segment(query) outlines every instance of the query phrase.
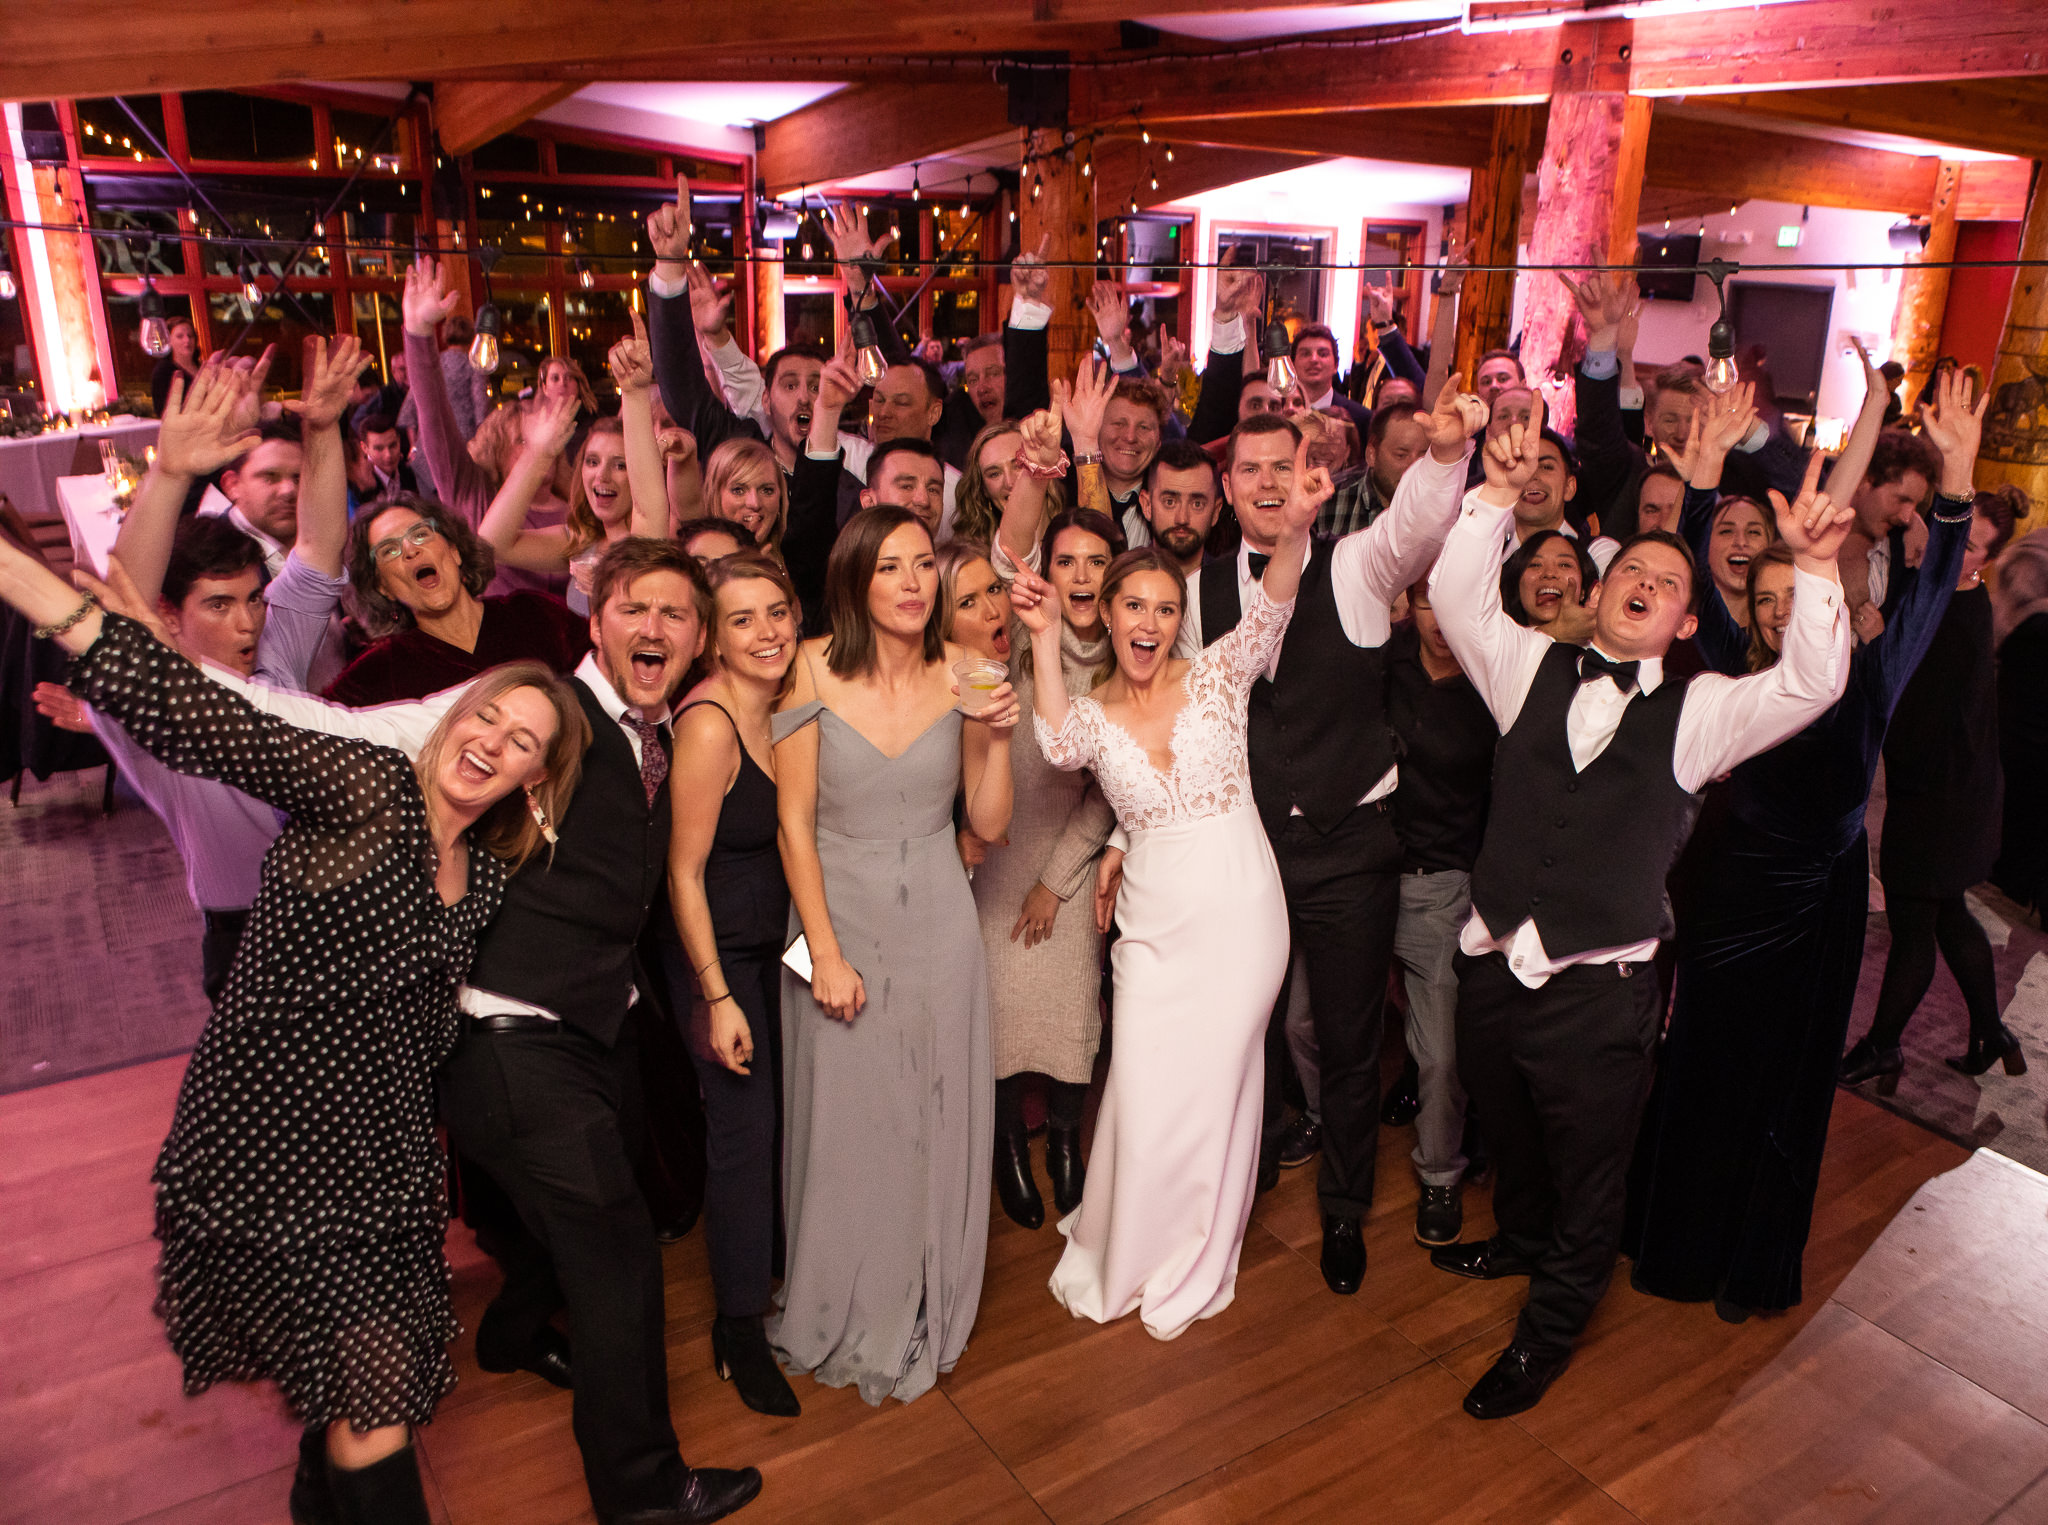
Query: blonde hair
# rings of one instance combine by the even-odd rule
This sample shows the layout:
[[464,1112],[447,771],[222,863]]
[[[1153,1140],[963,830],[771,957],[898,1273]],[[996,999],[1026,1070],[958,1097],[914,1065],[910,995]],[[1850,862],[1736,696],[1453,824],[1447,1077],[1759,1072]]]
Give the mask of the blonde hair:
[[475,843],[516,873],[548,839],[533,810],[536,805],[551,829],[561,820],[578,785],[583,756],[591,741],[590,725],[572,688],[540,662],[522,661],[498,665],[474,680],[434,728],[417,759],[416,770],[424,789],[437,772],[451,729],[515,689],[530,686],[549,700],[556,714],[556,730],[545,755],[545,776],[527,792],[515,791],[489,808],[471,828]]
[[766,536],[759,544],[763,550],[778,551],[787,515],[788,489],[779,464],[771,449],[760,440],[743,437],[729,438],[714,449],[704,467],[703,504],[706,515],[723,518],[722,501],[726,487],[755,472],[764,473],[777,490],[778,505]]

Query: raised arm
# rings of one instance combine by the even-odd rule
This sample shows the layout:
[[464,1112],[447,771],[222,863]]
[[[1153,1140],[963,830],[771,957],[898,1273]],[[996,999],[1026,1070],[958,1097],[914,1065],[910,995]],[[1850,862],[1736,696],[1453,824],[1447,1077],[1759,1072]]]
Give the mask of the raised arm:
[[677,175],[677,202],[657,208],[647,219],[648,240],[657,259],[649,278],[649,328],[654,376],[669,415],[692,434],[703,457],[730,437],[761,438],[761,431],[750,421],[738,418],[710,386],[699,351],[695,318],[689,291],[691,221],[688,178]]
[[653,414],[654,382],[650,344],[643,318],[635,311],[632,336],[621,338],[610,350],[607,361],[621,396],[620,410],[631,501],[631,534],[638,537],[663,538],[670,532],[670,511],[666,466],[656,433]]
[[[1682,501],[1680,531],[1693,553],[1696,567],[1703,569],[1709,565],[1714,512],[1719,500],[1718,486],[1727,453],[1747,435],[1756,420],[1752,385],[1744,382],[1723,395],[1704,399],[1695,409],[1684,453],[1673,462],[1687,481]],[[1751,636],[1727,608],[1717,591],[1709,590],[1700,598],[1695,644],[1710,670],[1736,676],[1747,673]]]
[[1485,482],[1465,495],[1462,509],[1446,538],[1430,580],[1430,601],[1447,642],[1504,733],[1514,724],[1551,639],[1538,630],[1521,626],[1506,615],[1499,594],[1500,569],[1507,553],[1511,510],[1537,469],[1544,407],[1539,393],[1528,425],[1515,423],[1483,446]]
[[1428,431],[1429,449],[1403,476],[1386,511],[1365,528],[1341,539],[1334,548],[1332,574],[1341,594],[1350,593],[1383,609],[1392,605],[1397,596],[1425,572],[1437,556],[1457,515],[1463,493],[1472,434],[1484,425],[1485,407],[1476,396],[1460,391],[1462,376],[1452,375],[1438,395],[1430,415],[1418,415]]
[[1021,569],[1043,572],[1044,568],[1037,566],[1039,539],[1045,524],[1046,483],[1057,478],[1067,461],[1060,447],[1062,407],[1067,389],[1064,383],[1059,383],[1051,407],[1034,413],[1021,422],[1020,472],[1003,507],[996,538],[1004,563],[998,571]]
[[1129,314],[1124,285],[1116,282],[1098,280],[1092,284],[1087,304],[1099,336],[1109,352],[1109,368],[1117,375],[1144,375],[1143,365],[1129,341]]
[[1086,766],[1094,759],[1089,740],[1074,723],[1076,712],[1067,691],[1061,666],[1060,619],[1056,596],[1049,583],[1032,570],[1020,570],[1011,587],[1012,611],[1029,636],[1032,656],[1032,702],[1034,733],[1044,755],[1053,766],[1069,772]]
[[503,564],[531,572],[560,574],[568,564],[567,538],[561,525],[531,532],[525,528],[526,518],[541,487],[551,479],[554,463],[574,432],[578,399],[573,395],[551,401],[537,400],[521,419],[522,444],[478,528],[479,537],[489,544]]
[[1263,278],[1255,271],[1218,269],[1209,351],[1187,433],[1191,441],[1205,445],[1229,433],[1237,421],[1239,397],[1243,387],[1251,314],[1258,311],[1263,298]]
[[1050,387],[1047,326],[1051,316],[1051,272],[1043,263],[1050,235],[1041,237],[1036,254],[1020,254],[1011,267],[1012,304],[1003,332],[1005,359],[1005,417],[1017,419],[1050,405]]
[[307,342],[301,399],[283,405],[300,416],[303,433],[303,461],[294,552],[308,567],[330,578],[341,574],[349,527],[348,519],[346,461],[340,422],[365,359],[359,338],[339,335],[330,341],[316,336]]
[[121,561],[141,597],[152,607],[159,596],[181,514],[193,481],[231,463],[247,450],[254,438],[255,399],[269,365],[269,349],[255,366],[238,368],[211,357],[187,386],[182,376],[173,379],[162,413],[155,457],[118,532],[113,553]]
[[[1851,339],[1865,373],[1865,397],[1857,418],[1828,476],[1827,486],[1833,498],[1846,502],[1853,496],[1867,475],[1891,395],[1882,372],[1873,365],[1861,340],[1852,335]],[[1945,478],[1947,458],[1944,454]],[[1971,453],[1974,460],[1974,444]]]
[[839,440],[839,419],[863,386],[853,364],[850,347],[843,339],[838,354],[823,367],[809,431],[792,473],[781,550],[804,610],[807,629],[823,630],[825,577],[831,549],[838,535],[837,498],[842,456]]
[[1588,514],[1604,514],[1637,469],[1638,453],[1627,437],[1621,411],[1618,351],[1621,332],[1637,311],[1641,300],[1633,276],[1625,272],[1590,274],[1577,282],[1561,271],[1557,276],[1574,298],[1586,329],[1586,355],[1574,373],[1577,422],[1574,442],[1579,466],[1579,499]]
[[1395,303],[1391,287],[1369,284],[1366,288],[1366,299],[1380,353],[1386,360],[1390,373],[1411,382],[1420,391],[1426,380],[1425,372],[1408,344],[1395,315]]
[[407,271],[401,300],[410,394],[418,402],[419,446],[442,502],[473,525],[480,521],[492,494],[487,475],[468,454],[468,441],[456,422],[435,338],[440,324],[456,310],[460,296],[447,288],[444,274],[432,258],[421,257]]
[[1465,275],[1464,267],[1473,246],[1469,244],[1441,270],[1437,288],[1438,299],[1431,328],[1429,367],[1420,392],[1421,397],[1433,398],[1438,396],[1448,378],[1455,348],[1456,319]]

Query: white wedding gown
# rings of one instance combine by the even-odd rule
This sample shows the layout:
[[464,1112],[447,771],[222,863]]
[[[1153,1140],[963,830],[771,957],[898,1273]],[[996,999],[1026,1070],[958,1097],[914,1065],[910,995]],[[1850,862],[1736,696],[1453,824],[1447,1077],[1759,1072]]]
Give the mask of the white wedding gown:
[[1034,715],[1035,733],[1048,759],[1063,770],[1089,767],[1130,839],[1116,915],[1122,934],[1114,949],[1113,1055],[1080,1206],[1058,1225],[1069,1241],[1050,1281],[1051,1292],[1072,1314],[1105,1323],[1137,1309],[1148,1332],[1163,1341],[1229,1306],[1255,1190],[1263,1106],[1263,1039],[1289,955],[1289,928],[1276,862],[1251,796],[1246,737],[1249,692],[1278,648],[1293,611],[1255,594],[1237,627],[1196,656],[1184,677],[1187,699],[1172,728],[1172,774],[1161,775],[1138,742],[1087,697],[1074,699],[1057,734]]

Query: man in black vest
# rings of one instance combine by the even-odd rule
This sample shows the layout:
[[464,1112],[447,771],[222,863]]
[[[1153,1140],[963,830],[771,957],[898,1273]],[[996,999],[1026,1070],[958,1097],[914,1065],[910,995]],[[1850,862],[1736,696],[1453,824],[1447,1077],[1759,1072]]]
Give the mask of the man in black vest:
[[[1386,515],[1355,535],[1312,543],[1291,624],[1272,670],[1253,688],[1249,717],[1249,758],[1254,797],[1281,870],[1295,949],[1305,957],[1320,1062],[1323,1144],[1317,1192],[1325,1226],[1321,1267],[1330,1290],[1347,1295],[1358,1289],[1366,1259],[1360,1224],[1372,1200],[1379,1119],[1379,1060],[1384,997],[1398,907],[1401,855],[1388,802],[1399,777],[1384,702],[1383,651],[1393,599],[1430,565],[1457,511],[1470,435],[1478,424],[1476,400],[1460,396],[1454,377],[1430,416],[1431,450],[1406,474]],[[1187,655],[1235,628],[1245,592],[1260,577],[1277,541],[1300,434],[1284,416],[1257,413],[1236,425],[1226,454],[1223,487],[1243,530],[1236,556],[1210,562],[1191,578],[1179,649]],[[1263,1175],[1277,1164],[1284,1112],[1278,1084],[1286,1050],[1284,993],[1269,1027]]]
[[1838,700],[1848,680],[1849,630],[1834,560],[1854,515],[1816,492],[1817,454],[1796,505],[1773,493],[1780,533],[1795,553],[1795,600],[1779,663],[1759,675],[1664,681],[1665,650],[1693,632],[1700,584],[1684,542],[1661,530],[1637,535],[1619,549],[1595,595],[1593,644],[1583,650],[1514,623],[1502,609],[1498,588],[1509,514],[1538,466],[1542,414],[1487,441],[1484,485],[1469,493],[1432,578],[1431,597],[1442,631],[1500,727],[1491,810],[1472,880],[1473,914],[1462,929],[1456,1039],[1460,1073],[1496,1167],[1494,1237],[1435,1250],[1436,1266],[1477,1280],[1527,1274],[1532,1283],[1511,1344],[1465,1397],[1466,1412],[1485,1420],[1530,1409],[1560,1373],[1609,1280],[1621,1235],[1624,1182],[1664,1008],[1650,962],[1673,929],[1665,884],[1710,779],[1799,732]]

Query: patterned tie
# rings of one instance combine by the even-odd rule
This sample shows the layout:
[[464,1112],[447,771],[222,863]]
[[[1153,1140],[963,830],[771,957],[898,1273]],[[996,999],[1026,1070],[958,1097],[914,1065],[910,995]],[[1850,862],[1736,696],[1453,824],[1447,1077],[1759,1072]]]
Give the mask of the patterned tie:
[[1247,552],[1250,576],[1252,580],[1257,581],[1261,580],[1265,569],[1270,560],[1270,556],[1263,553]]
[[1584,683],[1594,681],[1603,676],[1610,678],[1625,695],[1638,686],[1639,661],[1614,662],[1590,648],[1582,653],[1579,664],[1579,682]]
[[668,773],[669,759],[663,747],[660,726],[630,713],[622,717],[622,723],[634,731],[640,740],[640,772],[650,809]]

